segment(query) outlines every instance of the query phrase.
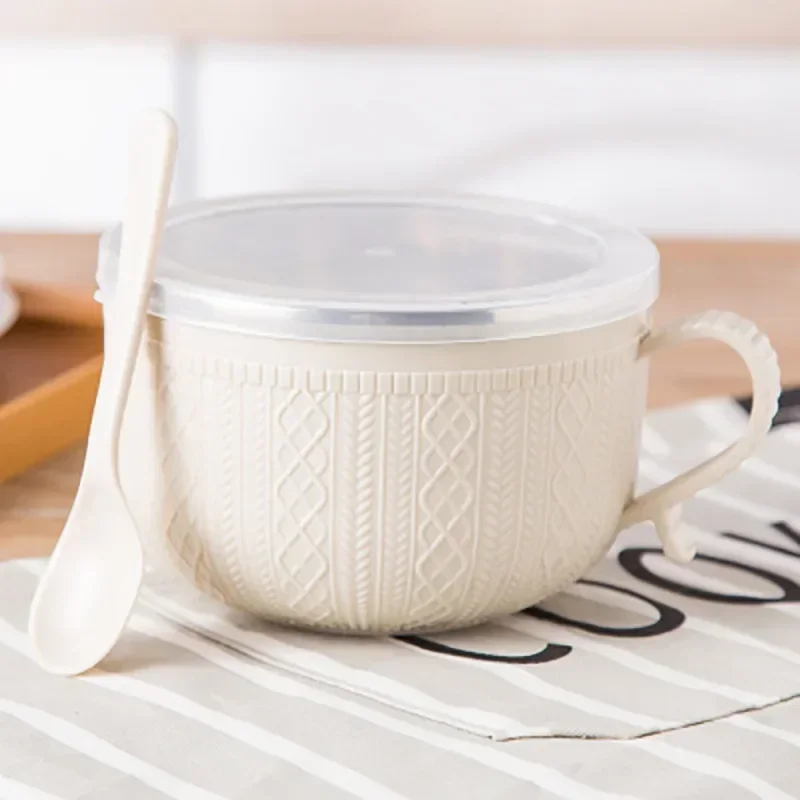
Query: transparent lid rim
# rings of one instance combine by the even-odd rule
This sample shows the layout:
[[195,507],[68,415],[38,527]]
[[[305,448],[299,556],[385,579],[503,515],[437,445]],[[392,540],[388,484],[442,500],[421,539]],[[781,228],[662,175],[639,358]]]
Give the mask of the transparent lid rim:
[[[427,329],[438,326],[453,330],[467,314],[476,316],[472,324],[486,329],[470,333],[482,340],[495,338],[489,328],[520,325],[519,336],[582,329],[581,316],[596,318],[595,325],[650,308],[658,294],[659,256],[654,244],[639,233],[581,213],[529,201],[467,194],[409,195],[392,192],[329,192],[258,195],[197,201],[170,209],[164,236],[191,220],[216,219],[228,224],[224,215],[285,209],[301,206],[315,209],[369,203],[384,209],[398,204],[423,213],[431,208],[502,215],[511,214],[550,236],[577,226],[580,233],[601,243],[599,266],[593,263],[579,273],[518,287],[478,288],[456,294],[428,295],[421,299],[410,292],[404,295],[392,290],[383,295],[368,292],[302,296],[302,292],[261,281],[254,291],[252,281],[227,278],[222,262],[212,277],[163,253],[162,248],[150,310],[160,316],[178,316],[187,321],[199,313],[197,322],[213,326],[246,329],[251,332],[304,338],[302,328],[309,325],[335,339],[342,328],[355,328],[358,340],[379,340],[387,327]],[[107,230],[100,239],[97,279],[102,294],[114,293],[120,226]],[[551,251],[534,247],[531,252],[545,261]],[[291,331],[274,330],[288,325]]]

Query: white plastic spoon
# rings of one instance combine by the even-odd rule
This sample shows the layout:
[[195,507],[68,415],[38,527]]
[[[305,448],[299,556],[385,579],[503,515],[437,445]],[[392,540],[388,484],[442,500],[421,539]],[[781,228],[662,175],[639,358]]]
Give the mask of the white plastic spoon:
[[177,137],[174,121],[165,113],[156,109],[145,112],[132,130],[127,193],[117,285],[107,324],[105,357],[92,420],[84,466],[77,494],[62,534],[39,585],[31,608],[29,629],[34,655],[44,668],[56,674],[75,675],[92,668],[111,650],[125,626],[142,583],[143,555],[137,528],[124,499],[118,472],[118,449],[120,430],[146,314],[174,166]]

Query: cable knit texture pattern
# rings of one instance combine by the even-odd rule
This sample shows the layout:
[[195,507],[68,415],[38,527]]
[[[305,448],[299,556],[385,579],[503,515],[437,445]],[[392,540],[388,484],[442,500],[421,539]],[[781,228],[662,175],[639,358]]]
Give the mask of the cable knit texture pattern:
[[[313,628],[357,633],[447,629],[462,626],[530,605],[583,574],[607,550],[634,481],[643,374],[636,368],[636,340],[587,358],[526,367],[447,372],[356,372],[282,367],[225,360],[188,348],[168,348],[153,342],[145,351],[154,384],[157,451],[147,462],[160,464],[165,486],[150,545],[169,549],[173,564],[200,588],[268,618]],[[141,442],[125,467],[144,469],[143,452],[149,445]]]

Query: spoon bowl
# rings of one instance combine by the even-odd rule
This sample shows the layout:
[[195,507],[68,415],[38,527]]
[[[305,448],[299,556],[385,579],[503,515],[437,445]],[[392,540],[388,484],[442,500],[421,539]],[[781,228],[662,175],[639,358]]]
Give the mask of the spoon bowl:
[[[85,670],[90,662],[96,664],[110,651],[126,624],[138,592],[143,572],[143,555],[136,526],[120,492],[108,492],[101,483],[96,486],[86,486],[76,499],[62,534],[63,541],[80,541],[81,553],[69,552],[65,560],[53,558],[54,569],[45,572],[32,607],[30,631],[35,658],[51,672],[63,675],[77,674]],[[68,562],[79,557],[81,562],[77,572],[70,568]],[[118,562],[126,564],[124,569],[109,568]]]

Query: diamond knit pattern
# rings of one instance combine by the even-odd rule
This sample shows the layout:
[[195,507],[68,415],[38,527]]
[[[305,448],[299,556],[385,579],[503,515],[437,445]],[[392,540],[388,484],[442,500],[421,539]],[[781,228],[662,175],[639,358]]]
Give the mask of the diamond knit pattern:
[[331,423],[323,404],[326,398],[294,389],[286,392],[275,413],[273,449],[274,479],[274,534],[276,538],[275,557],[278,583],[288,605],[318,620],[324,619],[327,614],[325,606],[326,592],[318,590],[330,567],[325,551],[329,533],[327,516],[324,512],[328,504],[328,487],[325,477],[329,462],[328,435]]
[[475,485],[475,472],[479,456],[477,398],[454,395],[442,395],[434,401],[422,420],[423,446],[420,465],[422,480],[419,496],[420,515],[419,532],[420,547],[416,564],[416,575],[419,581],[417,593],[412,600],[412,612],[416,619],[425,620],[433,612],[451,608],[454,600],[453,593],[471,563],[470,553],[476,534],[474,521]]
[[584,573],[607,548],[633,485],[642,394],[634,343],[597,357],[518,369],[490,369],[469,373],[349,373],[326,369],[288,370],[223,360],[195,352],[157,367],[158,462],[163,473],[161,508],[151,514],[165,526],[154,538],[166,542],[180,570],[201,589],[270,618],[323,630],[393,632],[460,626],[532,604]]

